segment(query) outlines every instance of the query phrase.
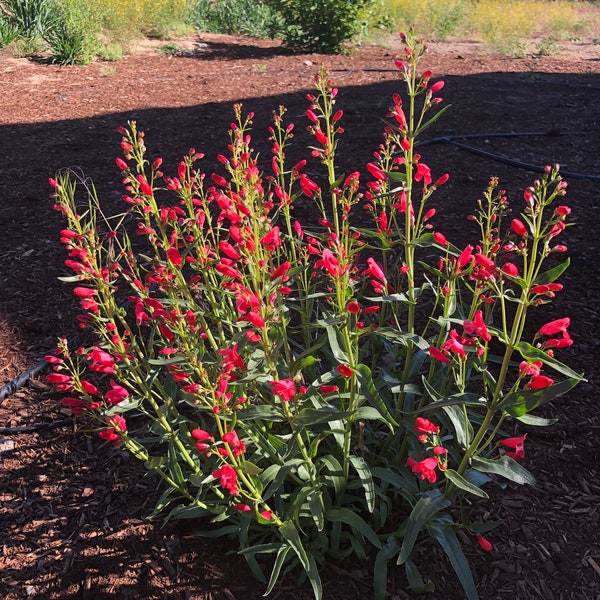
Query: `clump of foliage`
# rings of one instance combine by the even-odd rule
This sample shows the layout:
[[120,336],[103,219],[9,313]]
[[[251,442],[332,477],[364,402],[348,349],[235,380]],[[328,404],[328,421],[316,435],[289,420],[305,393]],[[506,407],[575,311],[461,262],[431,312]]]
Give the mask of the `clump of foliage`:
[[[336,164],[344,113],[336,106],[338,91],[322,70],[305,114],[314,140],[308,158],[290,165],[286,153],[295,133],[280,106],[270,127],[271,159],[261,168],[250,135],[252,118],[235,105],[227,155],[218,155],[222,170],[207,177],[198,167],[203,155],[192,148],[171,176],[164,173],[161,159],[148,160],[145,137],[134,122],[121,130],[124,156],[116,161],[123,178],[126,213],[106,217],[92,187],[65,171],[54,180],[55,206],[69,223],[61,233],[82,313],[79,321],[93,339],[88,346],[73,347],[60,339],[48,380],[67,394],[62,403],[97,425],[101,437],[127,449],[166,484],[154,512],[170,518],[204,518],[206,535],[238,536],[242,556],[270,593],[281,576],[299,570],[309,581],[318,600],[323,596],[320,573],[329,560],[374,557],[374,599],[385,599],[389,564],[404,566],[409,587],[422,592],[434,587],[418,570],[414,554],[427,543],[438,542],[447,554],[469,600],[477,598],[476,587],[456,532],[460,528],[486,551],[492,544],[483,534],[495,525],[471,520],[467,505],[498,490],[504,479],[524,485],[535,480],[522,464],[527,438],[518,428],[551,422],[530,413],[572,389],[583,378],[555,357],[571,343],[568,316],[550,321],[534,332],[528,324],[529,312],[550,302],[563,286],[558,280],[569,264],[561,241],[571,209],[560,203],[567,189],[555,166],[530,186],[510,217],[508,198],[493,178],[471,217],[476,238],[464,247],[451,244],[430,199],[450,175],[434,174],[416,148],[417,140],[440,115],[442,81],[432,82],[432,72],[418,70],[426,45],[410,35],[403,37],[406,59],[395,63],[406,86],[406,104],[398,93],[392,97],[382,142],[365,168],[343,173]],[[312,202],[319,226],[300,222],[292,208],[299,198]],[[322,165],[322,177],[309,176],[305,168],[311,158]],[[272,555],[270,575],[263,572],[259,556]],[[371,216],[370,227],[355,211]]]
[[306,0],[300,3],[293,0],[264,0],[265,4],[271,7],[279,13],[283,21],[283,40],[285,44],[292,48],[316,52],[331,53],[338,53],[345,51],[345,44],[353,39],[360,30],[362,15],[372,0]]

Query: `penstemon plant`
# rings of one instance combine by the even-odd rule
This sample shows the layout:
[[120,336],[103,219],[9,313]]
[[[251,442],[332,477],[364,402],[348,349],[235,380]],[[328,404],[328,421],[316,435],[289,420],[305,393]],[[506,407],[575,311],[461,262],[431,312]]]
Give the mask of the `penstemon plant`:
[[[97,424],[101,438],[121,444],[166,484],[155,510],[170,519],[204,518],[207,536],[239,536],[240,552],[270,593],[281,576],[300,566],[318,598],[323,597],[319,571],[329,561],[354,557],[374,560],[374,598],[385,598],[388,562],[404,565],[409,586],[416,591],[429,591],[434,584],[421,576],[415,556],[428,541],[437,541],[446,553],[469,599],[477,598],[476,587],[455,531],[462,527],[487,551],[492,545],[483,535],[494,524],[470,522],[462,497],[486,498],[500,477],[522,484],[535,481],[522,464],[526,434],[507,438],[506,424],[544,425],[550,421],[529,413],[574,387],[583,377],[556,359],[555,350],[571,345],[568,317],[548,322],[532,335],[526,321],[532,308],[548,303],[563,286],[556,282],[570,261],[547,261],[567,249],[555,240],[563,232],[570,209],[559,203],[567,188],[554,166],[525,190],[522,214],[511,219],[507,198],[493,178],[471,219],[480,227],[479,242],[457,248],[435,227],[431,196],[449,178],[445,173],[435,177],[416,151],[417,139],[440,115],[442,81],[431,83],[432,73],[418,71],[425,43],[407,34],[404,60],[396,63],[407,88],[407,104],[394,94],[382,143],[364,173],[340,173],[336,154],[343,112],[335,108],[337,92],[322,70],[306,113],[314,143],[309,152],[324,168],[320,184],[305,173],[306,160],[290,166],[285,154],[295,135],[280,106],[269,132],[273,156],[267,175],[260,171],[249,133],[253,117],[235,105],[227,156],[217,156],[225,172],[207,177],[196,167],[203,155],[191,149],[172,177],[163,175],[161,160],[147,161],[144,137],[133,122],[121,130],[124,156],[116,161],[122,173],[127,211],[114,217],[105,216],[92,186],[65,171],[53,181],[55,205],[69,223],[62,237],[81,306],[80,325],[93,335],[90,344],[76,348],[61,338],[48,379],[69,394],[61,402]],[[300,196],[312,199],[319,225],[310,229],[294,218],[293,205]],[[424,259],[433,253],[440,257],[431,264]],[[88,202],[81,210],[81,187]]]

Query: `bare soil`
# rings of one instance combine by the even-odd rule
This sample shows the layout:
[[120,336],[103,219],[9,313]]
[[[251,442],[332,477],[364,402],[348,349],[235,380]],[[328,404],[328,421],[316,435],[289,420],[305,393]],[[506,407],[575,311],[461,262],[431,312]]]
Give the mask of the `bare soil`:
[[[58,241],[61,219],[52,211],[47,179],[62,167],[77,167],[93,178],[107,210],[120,210],[119,172],[114,164],[121,142],[116,128],[134,119],[145,132],[151,157],[163,156],[167,172],[174,172],[179,159],[191,146],[206,153],[206,172],[216,169],[215,156],[225,148],[232,103],[240,101],[255,114],[255,147],[268,157],[265,132],[272,110],[283,103],[302,140],[306,94],[320,65],[325,64],[340,90],[338,104],[344,108],[346,135],[338,150],[349,169],[362,168],[380,141],[381,123],[393,92],[403,92],[393,62],[402,53],[396,41],[382,40],[382,47],[363,47],[350,56],[325,56],[288,53],[278,43],[226,36],[204,35],[177,41],[183,52],[171,57],[156,50],[160,43],[148,43],[118,63],[62,68],[31,60],[0,56],[0,385],[10,382],[54,348],[57,336],[74,336],[76,307],[69,286],[56,279],[65,273],[63,251]],[[467,220],[490,176],[499,176],[518,212],[524,188],[537,174],[522,167],[560,163],[567,174],[574,226],[564,234],[573,266],[562,279],[566,290],[538,316],[540,322],[569,315],[575,344],[560,356],[589,380],[541,412],[560,420],[547,429],[514,429],[529,434],[525,464],[537,477],[536,486],[498,489],[490,502],[477,504],[476,513],[503,523],[489,535],[495,550],[485,554],[469,540],[465,541],[482,599],[600,600],[600,353],[598,245],[600,156],[600,46],[586,41],[564,45],[557,56],[517,59],[493,55],[474,42],[433,43],[424,65],[446,81],[443,100],[453,106],[427,136],[453,138],[422,146],[423,158],[437,174],[448,171],[452,178],[437,196],[438,218],[447,237],[466,239],[475,234]],[[146,479],[136,461],[73,422],[41,373],[0,402],[0,596],[6,600],[25,598],[250,600],[262,596],[262,586],[254,581],[232,542],[194,539],[189,522],[170,530],[145,519],[157,497],[156,481]],[[324,575],[325,599],[353,600],[372,596],[368,564],[332,564]],[[419,558],[438,587],[425,598],[456,600],[464,597],[441,553],[434,551]],[[311,591],[289,579],[272,596],[279,599],[310,599]],[[402,568],[390,574],[390,599],[408,598]]]

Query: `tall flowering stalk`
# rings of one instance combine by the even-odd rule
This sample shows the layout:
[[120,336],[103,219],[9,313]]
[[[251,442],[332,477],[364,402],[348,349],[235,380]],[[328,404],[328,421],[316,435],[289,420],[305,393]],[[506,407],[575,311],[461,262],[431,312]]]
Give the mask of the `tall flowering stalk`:
[[[336,107],[338,92],[321,70],[305,116],[314,141],[308,159],[323,165],[324,177],[313,176],[306,159],[289,166],[285,152],[295,136],[282,107],[273,114],[270,169],[264,173],[251,144],[252,117],[235,105],[227,155],[219,155],[220,172],[207,176],[197,167],[204,156],[192,148],[170,177],[163,173],[162,159],[147,160],[144,136],[133,122],[121,130],[123,157],[116,160],[123,179],[126,213],[105,217],[93,188],[64,171],[53,181],[55,205],[68,222],[61,235],[82,313],[79,320],[94,341],[77,349],[60,339],[48,380],[66,395],[62,404],[98,423],[100,438],[127,448],[167,484],[155,510],[168,518],[203,517],[213,534],[239,534],[241,551],[269,594],[284,569],[299,565],[306,573],[317,598],[323,597],[319,572],[326,561],[355,555],[363,560],[374,549],[374,597],[385,597],[388,561],[405,564],[408,586],[424,589],[412,555],[419,535],[438,541],[447,552],[469,599],[476,598],[475,586],[456,534],[454,502],[464,494],[487,498],[486,484],[497,477],[530,484],[534,477],[523,467],[526,434],[506,437],[504,426],[545,424],[529,412],[570,390],[582,377],[556,359],[555,352],[571,344],[568,316],[555,320],[531,333],[526,321],[531,310],[550,301],[563,287],[557,280],[569,264],[553,260],[567,249],[558,242],[571,209],[558,203],[567,188],[554,166],[525,191],[523,210],[511,219],[507,197],[493,178],[471,221],[479,226],[479,240],[462,248],[453,245],[436,225],[436,210],[429,205],[434,191],[448,180],[447,173],[434,174],[416,151],[418,138],[440,115],[442,81],[432,82],[432,73],[418,71],[425,44],[408,35],[403,60],[396,63],[407,88],[407,103],[394,94],[382,143],[365,168],[342,174],[335,160],[344,112]],[[295,219],[294,204],[300,196],[313,201],[319,226],[311,228]],[[482,549],[492,548],[482,534],[488,524],[464,525]],[[263,553],[276,554],[271,575],[267,580],[256,558]],[[439,255],[431,265],[424,259],[434,251]],[[81,212],[80,190],[88,200]]]

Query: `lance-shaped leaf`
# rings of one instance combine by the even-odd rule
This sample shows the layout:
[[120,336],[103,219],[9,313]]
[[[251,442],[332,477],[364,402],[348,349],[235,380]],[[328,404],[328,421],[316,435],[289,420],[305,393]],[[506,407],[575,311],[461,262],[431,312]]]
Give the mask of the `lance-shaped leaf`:
[[535,479],[532,474],[515,460],[505,455],[495,459],[488,459],[474,456],[471,460],[471,466],[475,469],[483,472],[496,474],[504,477],[519,484],[535,484]]

